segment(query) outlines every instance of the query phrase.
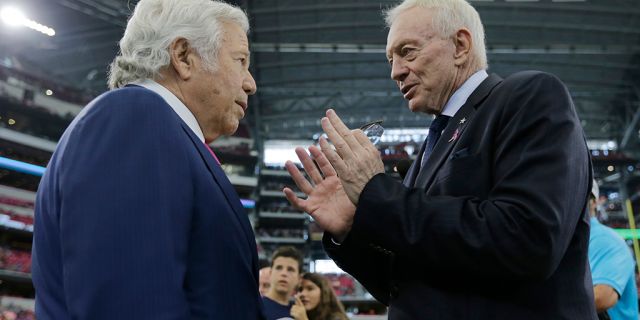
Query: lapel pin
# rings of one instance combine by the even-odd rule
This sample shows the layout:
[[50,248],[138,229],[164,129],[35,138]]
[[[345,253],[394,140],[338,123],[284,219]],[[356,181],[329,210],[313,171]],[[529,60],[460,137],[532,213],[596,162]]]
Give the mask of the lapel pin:
[[456,129],[452,136],[448,141],[449,143],[454,141],[458,138],[460,133],[459,128],[456,128]]
[[459,124],[464,124],[466,122],[466,118],[463,117],[460,121]]

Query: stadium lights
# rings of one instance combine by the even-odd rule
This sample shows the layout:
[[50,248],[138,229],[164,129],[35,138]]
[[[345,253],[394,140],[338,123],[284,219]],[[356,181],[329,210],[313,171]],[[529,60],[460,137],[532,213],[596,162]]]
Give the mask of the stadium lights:
[[0,17],[2,21],[6,24],[10,26],[25,26],[29,28],[40,32],[46,35],[51,36],[55,36],[55,30],[47,26],[41,24],[35,21],[28,19],[19,9],[12,7],[4,7],[0,12]]

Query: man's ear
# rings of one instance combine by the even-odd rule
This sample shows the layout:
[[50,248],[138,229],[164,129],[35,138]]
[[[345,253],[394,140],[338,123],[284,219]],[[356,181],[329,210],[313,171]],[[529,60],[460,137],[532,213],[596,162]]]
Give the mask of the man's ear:
[[194,62],[194,57],[195,53],[190,44],[188,40],[184,38],[177,38],[169,45],[170,65],[175,71],[179,78],[185,81],[189,79],[192,75],[195,69]]
[[460,66],[465,64],[470,58],[470,52],[473,45],[472,41],[472,37],[470,31],[465,28],[460,28],[454,36],[454,42],[456,49],[454,57],[455,63],[456,66]]

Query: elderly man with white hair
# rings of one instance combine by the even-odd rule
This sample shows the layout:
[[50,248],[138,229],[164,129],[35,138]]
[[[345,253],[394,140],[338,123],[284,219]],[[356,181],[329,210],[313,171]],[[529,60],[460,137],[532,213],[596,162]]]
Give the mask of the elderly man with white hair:
[[87,319],[263,319],[258,286],[258,259],[253,231],[239,199],[209,144],[220,136],[233,134],[247,111],[248,96],[256,92],[256,84],[249,71],[248,19],[242,10],[222,2],[207,0],[140,0],[120,42],[120,53],[111,65],[109,84],[112,89],[87,105],[64,133],[41,182],[37,195],[33,252],[33,279],[36,290],[36,313],[39,320]]
[[288,170],[308,199],[297,198],[290,188],[283,191],[294,205],[308,212],[326,232],[323,242],[326,250],[339,266],[354,276],[380,301],[389,306],[389,319],[488,320],[596,320],[587,255],[589,228],[587,201],[591,180],[591,165],[584,135],[569,93],[560,80],[549,74],[534,71],[520,72],[505,78],[488,74],[482,23],[476,10],[464,0],[407,0],[387,12],[387,59],[391,67],[391,75],[412,111],[434,115],[426,141],[402,183],[385,173],[379,152],[361,131],[350,131],[332,109],[321,122],[335,149],[323,138],[320,142],[321,148],[309,147],[319,170],[304,150],[296,150],[312,182],[307,181],[292,163],[287,163]]

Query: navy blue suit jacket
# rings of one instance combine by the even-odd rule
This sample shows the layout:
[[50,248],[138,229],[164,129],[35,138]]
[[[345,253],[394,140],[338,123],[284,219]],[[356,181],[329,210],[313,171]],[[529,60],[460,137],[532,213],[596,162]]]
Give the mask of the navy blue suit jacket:
[[145,88],[131,86],[103,94],[88,105],[72,123],[63,135],[40,184],[36,201],[33,253],[33,279],[36,290],[36,313],[39,320],[90,319],[262,319],[262,305],[258,290],[258,261],[254,236],[247,216],[233,187],[219,166],[200,140],[159,95]]
[[346,271],[353,275],[380,301],[389,305],[389,320],[433,319],[451,320],[596,320],[587,252],[589,236],[589,218],[586,206],[591,182],[591,165],[584,134],[567,89],[556,77],[542,72],[518,72],[504,80],[494,75],[483,81],[449,122],[422,171],[419,157],[408,171],[404,185],[384,174],[375,175],[364,188],[360,196],[351,231],[341,246],[334,245],[326,235],[324,244],[330,256]]

